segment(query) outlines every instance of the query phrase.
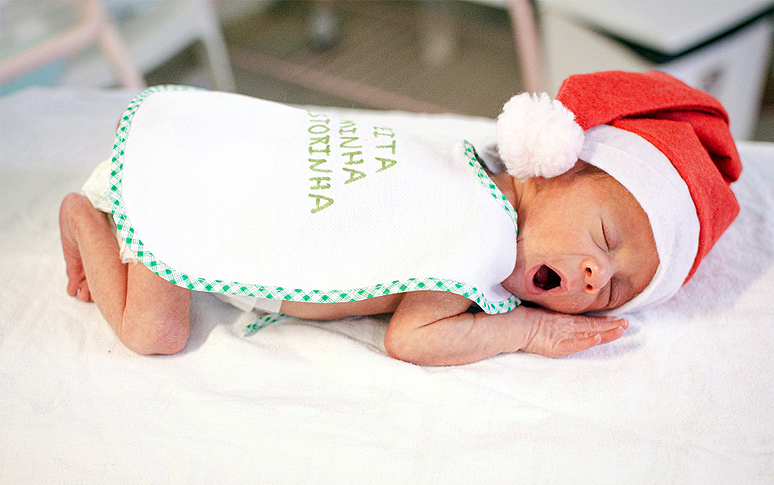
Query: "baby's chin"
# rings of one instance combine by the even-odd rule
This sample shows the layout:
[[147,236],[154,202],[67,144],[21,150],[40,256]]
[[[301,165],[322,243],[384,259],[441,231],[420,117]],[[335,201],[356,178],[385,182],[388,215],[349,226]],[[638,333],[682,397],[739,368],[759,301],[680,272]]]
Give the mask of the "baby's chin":
[[580,314],[597,311],[588,307],[588,305],[582,305],[582,304],[564,301],[556,301],[551,298],[541,298],[540,301],[526,300],[545,309],[560,313],[571,314]]
[[560,313],[571,314],[582,314],[602,311],[604,309],[593,306],[593,304],[571,296],[563,295],[553,295],[550,290],[538,295],[528,292],[523,293],[524,296],[514,293],[521,301],[526,301],[545,309]]
[[560,313],[571,314],[588,314],[592,316],[607,315],[615,315],[615,309],[610,309],[593,304],[595,303],[590,304],[585,302],[572,301],[564,298],[541,298],[539,299],[519,298],[523,301],[527,301],[540,307],[549,310]]

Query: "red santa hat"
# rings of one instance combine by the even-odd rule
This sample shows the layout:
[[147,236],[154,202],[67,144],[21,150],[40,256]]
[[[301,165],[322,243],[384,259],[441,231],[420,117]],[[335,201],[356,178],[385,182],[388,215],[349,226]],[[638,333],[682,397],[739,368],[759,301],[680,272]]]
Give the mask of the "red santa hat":
[[661,72],[637,73],[612,71],[571,76],[565,80],[553,102],[547,95],[519,94],[506,103],[497,122],[498,151],[509,174],[522,179],[536,176],[553,177],[565,172],[579,159],[598,167],[612,176],[633,194],[648,216],[661,264],[645,291],[616,311],[625,312],[669,299],[694,273],[700,262],[739,212],[739,206],[729,184],[740,176],[741,162],[729,129],[727,113],[715,98]]

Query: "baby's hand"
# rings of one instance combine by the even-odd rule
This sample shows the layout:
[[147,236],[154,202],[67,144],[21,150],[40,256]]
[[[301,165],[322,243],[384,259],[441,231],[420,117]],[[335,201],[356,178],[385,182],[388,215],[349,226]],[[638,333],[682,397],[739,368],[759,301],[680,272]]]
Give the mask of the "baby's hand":
[[600,344],[610,342],[621,337],[629,324],[627,320],[609,316],[601,317],[595,317],[557,313],[542,309],[524,308],[531,324],[531,329],[527,343],[521,350],[525,352],[535,353],[549,357],[560,357],[573,353],[585,350]]

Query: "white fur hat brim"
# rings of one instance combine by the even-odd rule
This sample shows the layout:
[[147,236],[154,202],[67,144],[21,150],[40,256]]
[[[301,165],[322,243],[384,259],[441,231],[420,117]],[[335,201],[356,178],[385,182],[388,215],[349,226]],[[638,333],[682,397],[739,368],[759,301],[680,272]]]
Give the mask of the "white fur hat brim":
[[698,250],[700,225],[696,210],[687,186],[668,158],[653,145],[637,134],[607,125],[600,125],[586,131],[584,145],[579,155],[580,159],[603,170],[624,186],[635,198],[648,216],[659,258],[659,266],[649,285],[638,295],[627,303],[609,313],[618,315],[663,302],[672,297],[681,287],[689,274]]

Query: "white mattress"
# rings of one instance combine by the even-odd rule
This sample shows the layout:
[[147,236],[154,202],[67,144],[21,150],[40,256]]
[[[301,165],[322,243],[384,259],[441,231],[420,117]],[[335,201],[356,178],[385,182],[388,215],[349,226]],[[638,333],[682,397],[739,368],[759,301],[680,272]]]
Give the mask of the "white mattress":
[[[95,306],[68,297],[57,223],[58,204],[66,193],[78,190],[92,168],[111,154],[114,126],[133,93],[104,91],[30,90],[0,100],[0,483],[725,483],[772,483],[774,479],[774,202],[774,144],[741,144],[745,173],[734,187],[743,211],[684,289],[670,303],[630,317],[631,326],[619,341],[558,360],[514,353],[459,367],[424,368],[389,359],[382,348],[386,319],[357,318],[325,323],[287,319],[243,339],[241,330],[256,317],[239,311],[208,295],[196,295],[192,304],[192,336],[185,351],[170,357],[143,357],[124,349]],[[492,139],[492,121],[454,116],[359,112],[358,117],[388,117],[391,123],[413,129],[459,135],[479,144]]]

